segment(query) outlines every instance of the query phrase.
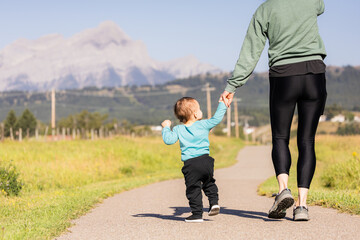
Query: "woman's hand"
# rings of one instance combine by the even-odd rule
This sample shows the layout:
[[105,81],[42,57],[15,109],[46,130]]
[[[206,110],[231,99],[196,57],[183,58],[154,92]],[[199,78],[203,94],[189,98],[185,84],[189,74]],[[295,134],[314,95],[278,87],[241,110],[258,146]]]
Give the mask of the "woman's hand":
[[223,101],[227,107],[229,107],[233,99],[234,95],[234,93],[230,93],[230,92],[225,91],[221,94],[220,99],[220,101]]

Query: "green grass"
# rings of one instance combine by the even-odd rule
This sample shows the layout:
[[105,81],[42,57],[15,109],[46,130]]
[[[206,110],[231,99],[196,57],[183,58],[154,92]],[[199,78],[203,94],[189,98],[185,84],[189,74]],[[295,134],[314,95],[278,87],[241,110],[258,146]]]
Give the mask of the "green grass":
[[[20,178],[25,184],[19,196],[15,197],[0,195],[0,239],[50,239],[61,234],[65,229],[71,225],[71,220],[75,219],[89,211],[95,204],[114,194],[158,181],[182,177],[181,170],[180,152],[178,144],[170,146],[163,144],[160,137],[133,138],[123,137],[118,137],[111,140],[42,142],[26,141],[21,143],[8,141],[2,143],[0,150],[0,162],[13,162],[20,174]],[[216,159],[215,168],[225,167],[235,163],[236,154],[244,144],[239,140],[211,136],[211,155]]]
[[[344,212],[360,215],[360,161],[359,157],[360,147],[360,136],[346,136],[346,137],[326,135],[318,135],[316,143],[317,164],[315,174],[309,191],[308,202],[311,205],[317,205],[334,208]],[[297,149],[295,144],[296,138],[291,139],[290,147],[292,155],[292,166],[290,170],[289,183],[289,188],[293,190],[294,195],[297,197],[296,169]],[[265,195],[270,196],[278,191],[278,185],[275,177],[271,177],[259,186],[258,191],[259,195]]]

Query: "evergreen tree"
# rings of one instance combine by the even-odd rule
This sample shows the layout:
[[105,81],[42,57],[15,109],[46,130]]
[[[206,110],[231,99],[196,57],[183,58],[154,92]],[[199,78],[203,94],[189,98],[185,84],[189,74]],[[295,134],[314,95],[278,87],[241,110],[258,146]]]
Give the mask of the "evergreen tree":
[[103,115],[97,112],[94,112],[89,114],[89,129],[91,129],[91,128],[99,130],[100,128],[104,123],[107,120],[108,116],[109,115],[105,114]]
[[58,127],[63,128],[61,127],[68,128],[75,128],[88,130],[93,129],[99,130],[105,123],[106,119],[107,121],[108,115],[106,114],[102,115],[102,114],[96,112],[92,113],[86,110],[83,110],[83,111],[77,114],[73,115],[69,115],[68,117],[60,119],[57,124]]
[[23,132],[23,135],[25,135],[28,128],[30,136],[33,136],[35,132],[35,129],[37,125],[37,121],[34,115],[27,109],[25,109],[18,121],[18,128],[22,128]]
[[10,135],[10,128],[12,128],[14,133],[17,127],[17,120],[15,112],[12,110],[9,111],[4,123],[4,133],[5,137],[9,137]]
[[74,128],[78,127],[76,125],[76,116],[70,115],[68,117],[60,119],[57,123],[57,126],[60,128]]
[[78,114],[77,115],[76,117],[77,127],[81,129],[83,128],[84,129],[89,129],[89,122],[91,113],[86,110],[84,110]]

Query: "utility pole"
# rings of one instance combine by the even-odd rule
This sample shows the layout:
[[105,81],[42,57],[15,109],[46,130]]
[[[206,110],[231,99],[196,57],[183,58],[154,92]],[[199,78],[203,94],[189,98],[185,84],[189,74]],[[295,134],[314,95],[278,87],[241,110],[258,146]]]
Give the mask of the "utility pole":
[[234,97],[233,101],[234,103],[234,114],[235,130],[235,137],[238,138],[239,138],[239,124],[237,123],[239,123],[238,119],[239,121],[238,114],[238,105],[237,103],[241,101],[240,97],[239,99]]
[[206,91],[207,99],[207,111],[208,119],[211,118],[211,96],[210,92],[215,90],[215,88],[213,87],[210,88],[210,84],[208,82],[205,87],[205,88],[202,89],[202,91]]
[[231,104],[227,110],[227,137],[231,137]]
[[13,130],[11,126],[10,128],[10,139],[13,140],[14,140]]
[[54,141],[55,129],[56,125],[55,124],[55,116],[56,118],[55,114],[56,110],[55,112],[55,89],[52,89],[51,100],[51,120],[52,136],[52,137]]

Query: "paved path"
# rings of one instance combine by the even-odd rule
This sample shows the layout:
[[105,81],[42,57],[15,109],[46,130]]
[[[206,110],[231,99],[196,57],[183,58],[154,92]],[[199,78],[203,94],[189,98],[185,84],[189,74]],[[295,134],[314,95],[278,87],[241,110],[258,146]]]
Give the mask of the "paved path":
[[[238,163],[232,167],[215,171],[220,196],[221,214],[210,218],[204,213],[205,223],[185,223],[183,218],[189,215],[189,209],[185,193],[184,179],[167,181],[150,185],[122,193],[107,199],[88,214],[74,221],[74,225],[67,233],[56,239],[83,239],[87,240],[98,239],[164,239],[168,240],[177,239],[301,239],[360,239],[360,217],[339,213],[335,210],[318,207],[310,207],[310,222],[295,222],[291,220],[292,212],[288,209],[287,218],[280,220],[267,219],[267,212],[273,203],[273,199],[258,196],[256,192],[257,186],[268,177],[274,174],[270,156],[270,146],[249,146],[238,152]],[[208,201],[204,201],[206,208]]]

